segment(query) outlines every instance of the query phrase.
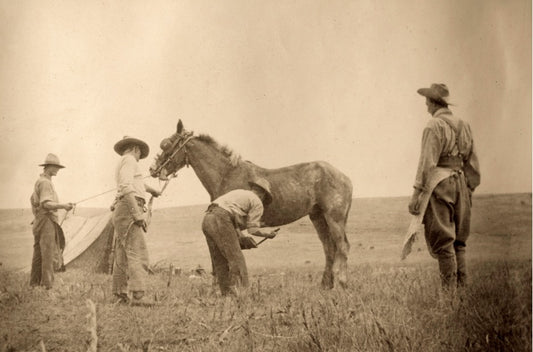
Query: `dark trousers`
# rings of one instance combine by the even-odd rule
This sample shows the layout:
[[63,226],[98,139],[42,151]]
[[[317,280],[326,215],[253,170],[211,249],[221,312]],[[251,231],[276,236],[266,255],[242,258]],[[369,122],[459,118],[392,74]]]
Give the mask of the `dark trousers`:
[[230,212],[212,204],[203,219],[202,228],[204,234],[209,248],[214,274],[223,295],[231,294],[236,292],[236,288],[240,286],[245,287],[249,285],[247,270],[245,260],[240,248],[238,237]]
[[60,246],[60,239],[63,235],[62,231],[59,225],[47,217],[42,216],[35,219],[33,225],[33,231],[34,239],[32,263],[30,281],[30,286],[37,286],[41,285],[49,289],[53,286],[54,278],[54,271],[58,270],[63,267],[62,256],[62,252]]
[[425,236],[429,249],[439,261],[439,268],[443,287],[448,288],[458,285],[465,285],[467,276],[465,254],[466,248],[466,242],[470,233],[471,205],[471,194],[466,185],[465,178],[461,172],[440,182],[434,189],[424,216]]

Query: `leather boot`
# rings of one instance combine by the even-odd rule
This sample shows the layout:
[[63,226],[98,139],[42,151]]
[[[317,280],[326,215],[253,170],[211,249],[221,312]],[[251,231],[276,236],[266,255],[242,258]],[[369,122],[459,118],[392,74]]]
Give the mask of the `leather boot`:
[[457,272],[457,286],[459,287],[463,287],[467,285],[467,280],[466,259],[465,248],[463,247],[457,247],[455,248],[456,252]]
[[156,303],[148,298],[144,295],[144,291],[133,291],[132,295],[132,299],[130,303],[130,305],[134,306],[151,307],[155,305]]
[[439,264],[439,268],[441,279],[443,289],[448,290],[455,290],[457,283],[457,265],[455,256],[449,257],[450,256],[444,257],[439,256],[438,260]]

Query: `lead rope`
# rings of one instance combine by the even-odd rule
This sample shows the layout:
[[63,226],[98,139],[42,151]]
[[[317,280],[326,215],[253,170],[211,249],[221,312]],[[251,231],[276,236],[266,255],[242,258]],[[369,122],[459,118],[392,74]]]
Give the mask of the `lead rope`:
[[75,203],[73,207],[71,210],[69,210],[67,210],[64,217],[63,218],[60,224],[58,225],[62,226],[63,222],[66,220],[68,215],[70,211],[72,211],[72,215],[73,214],[75,213],[76,205]]
[[[72,211],[73,216],[75,214],[76,206],[81,203],[98,197],[117,190],[117,187],[108,190],[98,194],[88,197],[74,203],[73,202],[74,206],[73,208]],[[66,212],[64,217],[61,222],[60,225],[60,227],[67,218],[69,214],[70,210]],[[144,177],[142,178],[145,179],[150,177],[152,176],[148,175]]]
[[[155,197],[152,195],[147,205],[148,211],[149,220],[147,221],[148,225],[151,220],[152,214],[152,209],[153,201]],[[168,185],[171,179],[177,177],[176,173],[172,174],[172,176],[171,174],[165,182],[162,188],[161,189],[160,194],[161,196]]]

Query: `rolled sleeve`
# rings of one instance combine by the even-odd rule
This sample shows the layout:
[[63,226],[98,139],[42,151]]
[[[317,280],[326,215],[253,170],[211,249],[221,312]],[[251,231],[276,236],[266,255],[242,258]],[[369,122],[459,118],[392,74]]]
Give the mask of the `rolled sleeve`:
[[248,230],[255,228],[259,228],[260,226],[260,221],[263,214],[264,209],[262,203],[260,202],[252,202],[251,205],[248,215],[247,225],[246,226]]
[[42,205],[46,202],[50,201],[55,202],[57,201],[57,197],[55,195],[55,191],[51,182],[48,182],[44,181],[39,183],[37,191],[38,193],[39,200],[39,204]]

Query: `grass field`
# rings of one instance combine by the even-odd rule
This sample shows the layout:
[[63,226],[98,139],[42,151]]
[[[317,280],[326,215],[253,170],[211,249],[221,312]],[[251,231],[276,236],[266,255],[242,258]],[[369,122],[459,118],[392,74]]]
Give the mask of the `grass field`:
[[[200,227],[204,206],[156,209],[147,239],[152,262],[159,269],[149,277],[150,294],[159,304],[152,308],[118,306],[110,304],[111,280],[110,276],[71,270],[57,275],[54,288],[49,291],[28,288],[28,274],[18,269],[30,264],[32,249],[31,216],[27,210],[0,210],[0,257],[3,264],[0,271],[0,351],[42,351],[41,341],[47,351],[86,351],[90,337],[87,300],[96,303],[96,331],[99,351],[505,351],[531,351],[531,194],[506,195],[481,195],[474,198],[472,233],[467,249],[471,280],[470,286],[453,299],[441,294],[436,262],[428,254],[423,239],[416,242],[414,252],[404,261],[399,260],[402,240],[409,221],[406,198],[355,199],[349,219],[347,234],[351,244],[348,289],[325,291],[318,289],[324,261],[322,247],[307,218],[284,227],[276,239],[267,241],[257,249],[245,252],[252,286],[238,298],[228,299],[219,296],[212,287],[210,275],[190,275],[190,271],[198,266],[210,268],[208,253]],[[181,270],[181,275],[169,275],[167,268],[170,263]],[[80,214],[97,214],[99,210],[79,209]]]

